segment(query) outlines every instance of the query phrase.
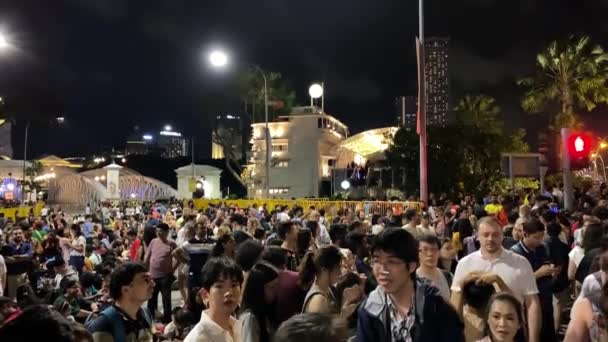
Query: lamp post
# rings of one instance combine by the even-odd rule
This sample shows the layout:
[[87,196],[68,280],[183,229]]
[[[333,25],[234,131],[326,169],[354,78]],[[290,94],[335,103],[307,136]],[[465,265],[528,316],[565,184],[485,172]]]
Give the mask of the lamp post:
[[4,50],[9,48],[10,46],[10,45],[5,35],[1,32],[0,33],[0,50]]
[[[262,77],[264,84],[264,103],[265,125],[265,144],[266,148],[265,163],[266,178],[265,183],[265,192],[266,198],[269,198],[270,192],[270,173],[271,141],[268,118],[268,92],[267,88],[268,84],[266,75],[262,68],[255,64],[250,64],[250,67],[257,71]],[[209,57],[209,61],[212,66],[216,68],[223,68],[227,66],[229,61],[228,55],[222,51],[217,50],[210,53]]]

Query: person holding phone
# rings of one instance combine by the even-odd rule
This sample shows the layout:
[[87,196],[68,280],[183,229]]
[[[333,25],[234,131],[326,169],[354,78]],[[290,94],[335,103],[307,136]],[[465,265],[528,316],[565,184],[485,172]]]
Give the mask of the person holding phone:
[[542,310],[541,341],[546,342],[557,341],[556,333],[553,315],[553,290],[554,278],[561,272],[561,267],[553,264],[543,242],[545,234],[545,226],[539,219],[534,219],[524,223],[524,237],[520,242],[511,248],[512,251],[526,258],[532,267],[539,292],[538,296],[540,301]]

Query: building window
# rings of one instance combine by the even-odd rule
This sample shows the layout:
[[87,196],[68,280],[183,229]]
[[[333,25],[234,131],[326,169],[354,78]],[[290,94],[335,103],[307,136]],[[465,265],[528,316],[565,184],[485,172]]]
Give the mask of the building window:
[[289,165],[289,161],[283,160],[285,161],[279,161],[274,164],[273,167],[278,168],[287,168]]
[[283,143],[281,144],[272,144],[272,152],[287,152],[288,150],[288,145],[287,143]]
[[322,128],[323,124],[323,122],[322,118],[318,118],[318,128]]
[[269,191],[270,195],[276,195],[287,194],[289,189],[288,187],[281,187],[277,188],[270,188]]

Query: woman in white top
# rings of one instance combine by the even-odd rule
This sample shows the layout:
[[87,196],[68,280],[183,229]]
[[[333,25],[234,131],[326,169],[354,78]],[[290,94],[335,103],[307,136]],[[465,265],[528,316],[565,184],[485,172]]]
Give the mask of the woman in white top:
[[[577,269],[585,255],[585,253],[593,249],[600,247],[600,242],[604,232],[603,227],[600,223],[591,223],[580,229],[582,237],[583,238],[577,239],[577,244],[570,252],[569,256],[568,277],[571,281],[575,279]],[[577,289],[579,289],[581,284],[577,283]],[[582,241],[579,245],[578,241]]]
[[80,225],[75,224],[71,227],[74,238],[71,243],[71,248],[69,260],[69,265],[73,266],[77,270],[79,275],[83,272],[84,264],[86,240],[82,233]]

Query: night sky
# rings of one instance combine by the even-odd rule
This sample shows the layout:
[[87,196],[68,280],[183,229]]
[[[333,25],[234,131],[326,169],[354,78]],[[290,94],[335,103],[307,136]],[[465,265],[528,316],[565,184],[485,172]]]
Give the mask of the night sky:
[[[394,124],[394,97],[416,94],[416,71],[414,41],[418,31],[418,9],[416,0],[305,0],[228,0],[214,1],[192,0],[1,0],[0,5],[0,27],[17,49],[0,55],[0,94],[19,95],[34,87],[56,94],[65,104],[63,115],[70,124],[60,127],[34,126],[30,150],[36,155],[51,153],[70,156],[96,152],[103,148],[123,145],[133,125],[157,130],[168,122],[187,136],[196,136],[198,157],[209,157],[210,130],[200,117],[215,115],[206,110],[199,100],[208,92],[221,91],[227,77],[206,67],[205,53],[213,46],[222,46],[230,51],[234,60],[257,63],[267,70],[281,72],[296,90],[298,103],[308,104],[307,87],[316,80],[326,82],[326,111],[345,122],[353,132]],[[564,38],[571,34],[588,33],[594,41],[608,47],[608,0],[580,1],[540,0],[426,0],[426,36],[447,36],[451,38],[450,67],[452,104],[464,93],[484,93],[498,98],[508,125],[529,128],[530,143],[535,143],[535,130],[545,122],[541,117],[530,117],[519,109],[520,90],[514,84],[515,78],[529,74],[534,69],[534,55],[551,40]],[[606,110],[602,107],[584,121],[606,132],[608,125],[600,119]],[[15,156],[20,158],[22,125],[13,130],[16,137]]]

